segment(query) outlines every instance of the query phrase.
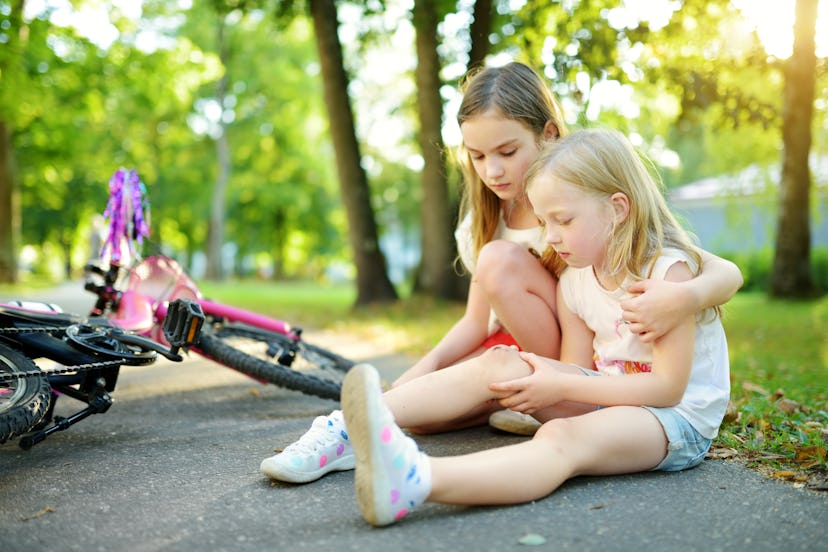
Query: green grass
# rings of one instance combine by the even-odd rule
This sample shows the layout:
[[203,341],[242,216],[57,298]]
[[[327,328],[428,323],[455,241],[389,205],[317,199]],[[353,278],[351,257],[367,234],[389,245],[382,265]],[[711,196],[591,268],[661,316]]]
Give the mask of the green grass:
[[33,278],[19,284],[8,284],[0,283],[0,295],[5,295],[12,296],[21,293],[25,295],[29,295],[40,290],[47,290],[61,283],[42,278],[44,279],[39,279]]
[[772,300],[762,293],[740,293],[727,305],[724,321],[730,350],[732,389],[731,398],[734,408],[726,419],[715,445],[714,454],[737,457],[775,477],[815,486],[826,485],[828,428],[828,298],[798,302]]
[[308,282],[291,282],[277,283],[258,281],[241,281],[227,283],[199,282],[199,287],[207,298],[218,300],[242,308],[251,309],[266,315],[315,327],[325,327],[333,321],[348,315],[355,298],[355,292],[351,286],[322,285]]
[[295,326],[317,329],[341,330],[369,339],[382,339],[387,343],[392,340],[396,350],[416,357],[425,354],[463,314],[464,304],[448,302],[423,297],[411,298],[388,305],[375,305],[353,309],[356,294],[351,286],[327,286],[301,282],[288,282],[276,284],[261,282],[245,282],[236,284],[199,284],[207,297],[288,321]]

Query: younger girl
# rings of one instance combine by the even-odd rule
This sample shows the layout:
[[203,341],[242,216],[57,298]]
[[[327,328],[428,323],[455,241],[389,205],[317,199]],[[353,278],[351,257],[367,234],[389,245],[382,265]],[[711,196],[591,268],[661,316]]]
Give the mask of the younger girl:
[[[522,349],[550,358],[560,357],[560,332],[556,301],[556,255],[544,241],[541,227],[525,192],[524,179],[527,168],[536,159],[543,144],[567,133],[560,106],[536,72],[522,63],[510,63],[500,67],[490,67],[475,72],[467,79],[457,118],[463,138],[460,158],[465,178],[464,215],[456,234],[461,259],[472,275],[465,314],[431,351],[398,379],[395,386],[482,353],[494,344],[518,345]],[[728,301],[742,284],[741,274],[734,264],[703,252],[703,268],[698,277],[679,283],[648,279],[632,285],[623,307],[629,330],[650,342],[678,324],[685,316]],[[339,410],[316,419],[308,432],[282,452],[261,461],[261,472],[269,478],[296,483],[312,481],[332,471],[353,469],[354,459]],[[503,408],[494,401],[481,403],[454,418],[415,428],[420,432],[435,432],[485,423],[491,414]],[[530,434],[539,426],[533,418],[524,416],[517,431]],[[512,419],[508,427],[513,430],[517,426]],[[510,413],[507,409],[495,415]]]
[[[632,283],[647,280],[686,281],[698,273],[702,257],[669,211],[657,185],[629,142],[618,132],[595,130],[579,132],[549,143],[527,174],[527,189],[537,216],[544,223],[546,240],[567,264],[558,286],[558,314],[563,330],[560,362],[501,346],[468,361],[421,377],[382,395],[378,373],[368,365],[358,365],[347,375],[343,389],[343,410],[356,458],[356,491],[360,510],[367,521],[375,526],[391,524],[425,501],[459,504],[504,504],[531,501],[545,496],[576,475],[606,475],[651,470],[680,471],[701,463],[723,418],[729,394],[729,367],[725,337],[716,308],[697,316],[689,315],[653,343],[643,343],[625,324],[621,303]],[[531,441],[458,457],[430,458],[418,450],[416,443],[399,429],[448,419],[492,398],[507,408],[531,414],[544,423]]]

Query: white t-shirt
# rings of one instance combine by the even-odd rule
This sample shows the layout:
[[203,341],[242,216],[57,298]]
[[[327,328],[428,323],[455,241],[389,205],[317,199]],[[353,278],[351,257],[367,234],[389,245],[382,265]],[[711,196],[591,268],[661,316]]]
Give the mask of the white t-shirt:
[[[579,269],[568,267],[560,277],[561,293],[567,307],[584,321],[593,332],[594,368],[602,374],[611,376],[651,371],[653,344],[644,344],[622,321],[621,301],[626,295],[627,282],[614,291],[608,291],[599,283],[591,266]],[[730,393],[728,349],[722,323],[718,317],[712,321],[696,322],[693,361],[688,385],[680,402],[674,408],[706,438],[714,439],[725,413]],[[678,262],[689,262],[687,256],[679,250],[665,249],[655,265],[650,278],[663,279],[671,266]]]
[[[507,226],[501,210],[500,220],[494,234],[493,239],[501,239],[510,241],[534,250],[542,254],[546,247],[543,231],[540,226],[526,229],[514,229]],[[468,213],[454,232],[460,258],[467,270],[474,276],[476,264],[471,228],[471,213]],[[493,310],[491,310],[489,318],[488,336],[502,328]]]

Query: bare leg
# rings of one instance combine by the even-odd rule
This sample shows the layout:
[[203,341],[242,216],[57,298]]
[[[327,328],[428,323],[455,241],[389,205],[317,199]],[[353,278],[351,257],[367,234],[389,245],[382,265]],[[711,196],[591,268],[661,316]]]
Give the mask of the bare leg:
[[456,365],[424,375],[383,393],[383,400],[393,414],[397,425],[406,428],[432,427],[437,424],[454,421],[482,413],[485,409],[490,408],[495,395],[488,387],[488,383],[508,380],[531,374],[531,367],[518,356],[517,350],[504,347],[497,347],[487,351],[481,355]]
[[[426,434],[459,429],[484,424],[493,412],[503,409],[488,387],[489,383],[503,381],[528,375],[532,369],[519,356],[516,349],[503,346],[499,346],[488,350],[481,355],[458,364],[417,378],[384,393],[383,400],[393,414],[398,425],[415,433]],[[547,421],[554,418],[575,416],[595,410],[596,406],[566,401],[540,410],[533,414],[539,421]],[[562,365],[560,369],[581,373],[576,367]]]
[[[640,407],[611,407],[572,418],[555,419],[546,423],[532,440],[521,444],[458,457],[429,458],[398,428],[381,392],[379,374],[369,365],[357,365],[348,373],[343,385],[343,411],[356,458],[355,486],[358,505],[366,521],[377,526],[387,525],[401,519],[425,500],[455,504],[504,504],[525,502],[548,495],[569,478],[579,474],[592,475],[636,472],[654,467],[665,456],[667,441],[660,424],[653,414]],[[411,419],[429,420],[422,412],[412,411],[406,415]],[[427,378],[449,372],[445,369]]]
[[667,439],[656,417],[645,409],[637,407],[611,407],[573,418],[558,419],[545,423],[532,440],[514,445],[457,457],[431,458],[431,491],[428,501],[456,504],[500,504],[521,503],[541,498],[551,493],[569,478],[579,475],[607,475],[645,471],[657,465],[666,455]]
[[556,295],[557,279],[541,265],[539,261],[522,246],[505,240],[496,240],[485,245],[480,251],[475,278],[483,289],[491,305],[502,324],[513,336],[522,349],[550,358],[560,358],[560,330],[557,318]]

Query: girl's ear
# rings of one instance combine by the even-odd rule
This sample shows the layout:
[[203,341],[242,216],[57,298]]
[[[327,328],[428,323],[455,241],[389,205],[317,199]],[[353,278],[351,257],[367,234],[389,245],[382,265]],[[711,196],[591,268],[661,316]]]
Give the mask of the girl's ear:
[[610,200],[615,216],[615,224],[617,225],[625,221],[629,215],[630,209],[630,204],[628,196],[621,192],[616,192],[610,196]]
[[553,121],[550,120],[545,123],[543,131],[544,138],[547,140],[555,139],[559,137],[559,131],[557,127]]

